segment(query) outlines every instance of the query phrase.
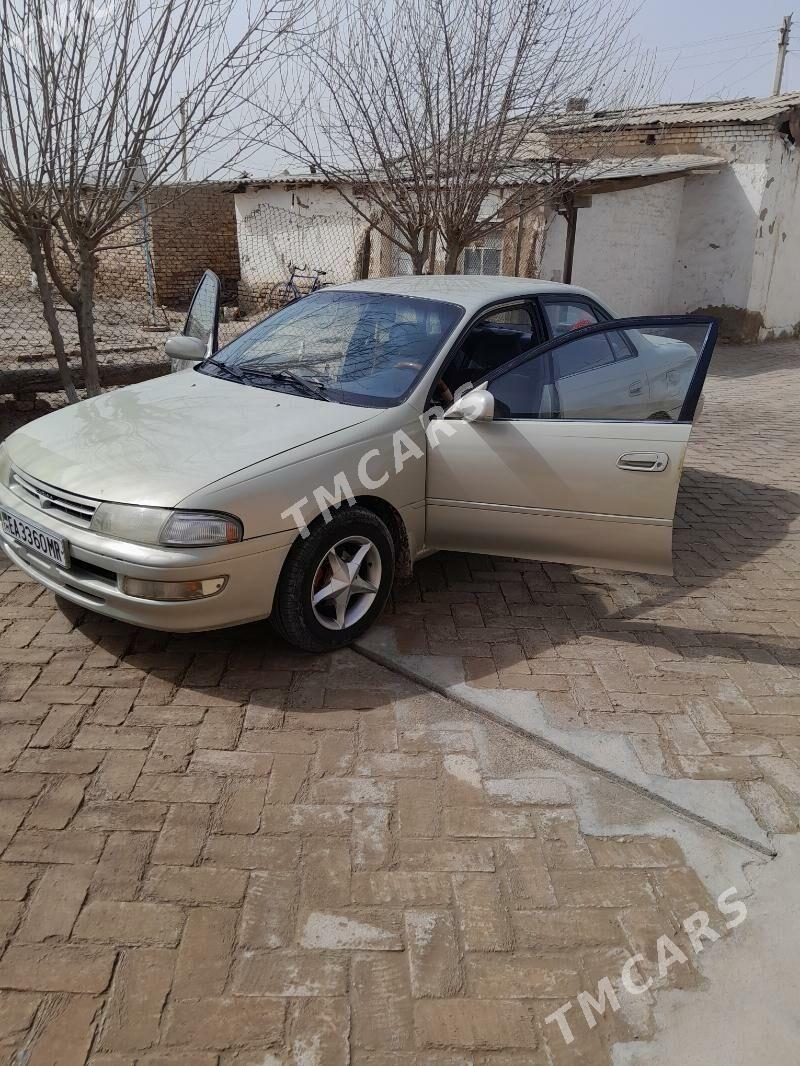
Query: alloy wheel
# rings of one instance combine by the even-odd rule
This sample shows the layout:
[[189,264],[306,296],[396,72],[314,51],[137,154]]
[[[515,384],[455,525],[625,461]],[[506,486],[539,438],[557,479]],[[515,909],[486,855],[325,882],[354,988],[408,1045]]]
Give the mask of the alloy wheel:
[[344,630],[355,624],[369,611],[380,589],[382,570],[381,558],[377,546],[364,536],[350,536],[334,544],[326,553],[316,570],[311,588],[311,603],[314,616],[321,625],[330,630]]

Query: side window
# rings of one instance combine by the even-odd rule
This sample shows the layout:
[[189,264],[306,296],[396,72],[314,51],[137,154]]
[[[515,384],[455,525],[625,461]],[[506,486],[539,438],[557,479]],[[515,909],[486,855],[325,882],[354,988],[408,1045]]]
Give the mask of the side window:
[[581,301],[555,300],[542,299],[541,304],[554,338],[558,338],[569,332],[597,323],[599,319],[589,304]]
[[467,384],[477,384],[486,379],[488,375],[536,345],[538,341],[531,312],[526,305],[520,304],[492,312],[483,317],[470,328],[442,375],[442,379],[450,393]]
[[709,338],[712,325],[690,321],[683,322],[637,319],[637,328],[620,329],[611,324],[588,336],[568,338],[490,378],[488,388],[495,398],[495,418],[499,420],[541,418],[570,420],[625,421],[674,421],[679,419],[696,370]]
[[608,335],[603,333],[597,333],[577,340],[554,351],[554,367],[556,380],[587,372],[614,362],[614,351]]
[[481,320],[481,325],[491,325],[512,327],[524,331],[532,331],[532,321],[530,313],[525,306],[517,306],[490,314]]

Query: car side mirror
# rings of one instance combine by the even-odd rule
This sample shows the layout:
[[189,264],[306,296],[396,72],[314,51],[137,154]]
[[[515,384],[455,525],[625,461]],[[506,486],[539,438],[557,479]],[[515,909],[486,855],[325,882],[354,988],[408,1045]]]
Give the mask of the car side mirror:
[[444,414],[444,419],[457,419],[471,422],[476,421],[492,421],[494,417],[494,396],[483,387],[479,387],[458,398]]
[[166,355],[172,359],[184,361],[201,361],[207,357],[207,347],[198,338],[182,335],[177,335],[166,339],[165,348]]

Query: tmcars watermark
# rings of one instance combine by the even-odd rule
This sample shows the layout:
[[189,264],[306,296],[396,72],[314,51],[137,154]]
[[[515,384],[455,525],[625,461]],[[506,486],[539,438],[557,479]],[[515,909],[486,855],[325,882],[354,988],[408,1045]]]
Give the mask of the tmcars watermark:
[[[598,982],[596,994],[586,991],[579,992],[576,999],[587,1025],[592,1030],[597,1024],[598,1017],[604,1016],[609,1006],[614,1013],[621,1008],[617,992],[619,985],[631,996],[643,995],[653,984],[652,976],[643,981],[635,979],[634,972],[639,963],[648,963],[646,957],[639,952],[630,956],[623,966],[616,989],[610,977],[605,976]],[[712,928],[707,911],[697,911],[683,921],[682,925],[695,955],[704,949],[704,940],[713,943],[720,939],[721,934]],[[659,978],[664,979],[673,965],[688,963],[688,957],[668,935],[661,935],[656,942],[656,957]],[[734,898],[739,892],[732,885],[718,896],[717,905],[721,915],[731,916],[725,924],[728,930],[734,929],[747,918],[747,909],[744,902]],[[571,1044],[576,1038],[566,1016],[575,1004],[570,1000],[546,1017],[545,1024],[557,1023],[566,1044]]]
[[[358,484],[367,492],[375,492],[388,482],[393,473],[397,476],[409,461],[422,459],[426,454],[405,430],[399,429],[392,434],[391,456],[382,455],[381,449],[375,447],[364,452],[357,463],[356,476]],[[313,517],[321,514],[326,524],[332,520],[331,508],[336,509],[346,502],[351,506],[356,505],[356,495],[350,480],[343,470],[334,475],[332,491],[322,485],[315,488],[312,493],[317,509]],[[419,420],[430,448],[437,448],[442,437],[452,436],[457,429],[445,419],[445,410],[437,405],[420,415]],[[471,402],[469,394],[476,388],[471,382],[458,387],[453,395],[454,403],[460,402],[459,421],[473,422],[480,415],[480,404]],[[303,510],[311,502],[308,496],[304,496],[281,513],[281,519],[293,518],[302,538],[307,538],[311,533]]]

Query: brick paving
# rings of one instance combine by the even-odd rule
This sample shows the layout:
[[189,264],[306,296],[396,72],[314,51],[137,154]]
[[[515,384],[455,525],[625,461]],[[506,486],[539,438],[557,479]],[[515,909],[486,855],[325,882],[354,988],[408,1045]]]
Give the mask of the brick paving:
[[[527,741],[516,764],[494,757],[485,726],[451,702],[428,694],[352,653],[314,659],[289,653],[261,626],[196,639],[149,634],[76,612],[72,619],[54,611],[49,596],[10,570],[4,580],[3,701],[0,707],[0,946],[0,1063],[118,1066],[262,1066],[266,1064],[396,1066],[424,1061],[440,1066],[607,1063],[612,1042],[650,1037],[652,991],[591,1030],[576,1023],[576,1042],[568,1047],[547,1015],[607,973],[618,983],[624,961],[636,950],[647,957],[638,981],[654,966],[656,938],[665,933],[689,950],[678,923],[701,906],[713,914],[713,902],[672,838],[608,838],[583,834],[569,788]],[[698,976],[688,963],[654,986],[693,986]]]
[[451,662],[456,659],[470,687],[533,692],[555,726],[626,735],[645,772],[664,777],[733,782],[760,825],[769,833],[794,832],[800,812],[800,344],[795,341],[748,347],[723,346],[714,357],[702,420],[693,433],[679,497],[674,545],[675,575],[673,579],[443,552],[417,565],[414,583],[400,592],[382,624],[392,630],[398,653],[440,656],[442,677],[452,676]]
[[[519,740],[510,760],[503,730],[349,652],[316,659],[289,652],[261,625],[192,638],[149,633],[76,610],[60,611],[49,593],[9,566],[0,583],[0,1064],[35,1066],[301,1066],[409,1066],[420,1061],[440,1066],[606,1066],[613,1042],[652,1036],[651,1006],[661,986],[697,984],[691,962],[678,967],[593,1029],[575,1024],[576,1042],[566,1046],[547,1015],[607,974],[616,979],[631,952],[643,952],[642,975],[652,975],[655,939],[666,933],[687,948],[679,922],[713,903],[672,836],[610,837],[583,830],[570,784],[533,742]],[[559,720],[628,728],[640,754],[669,773],[732,777],[765,826],[795,828],[800,752],[798,673],[798,588],[792,537],[797,521],[798,437],[792,345],[726,354],[709,388],[706,419],[693,447],[681,502],[676,582],[452,555],[424,562],[386,620],[410,648],[465,659],[475,684],[526,688],[539,694]]]

